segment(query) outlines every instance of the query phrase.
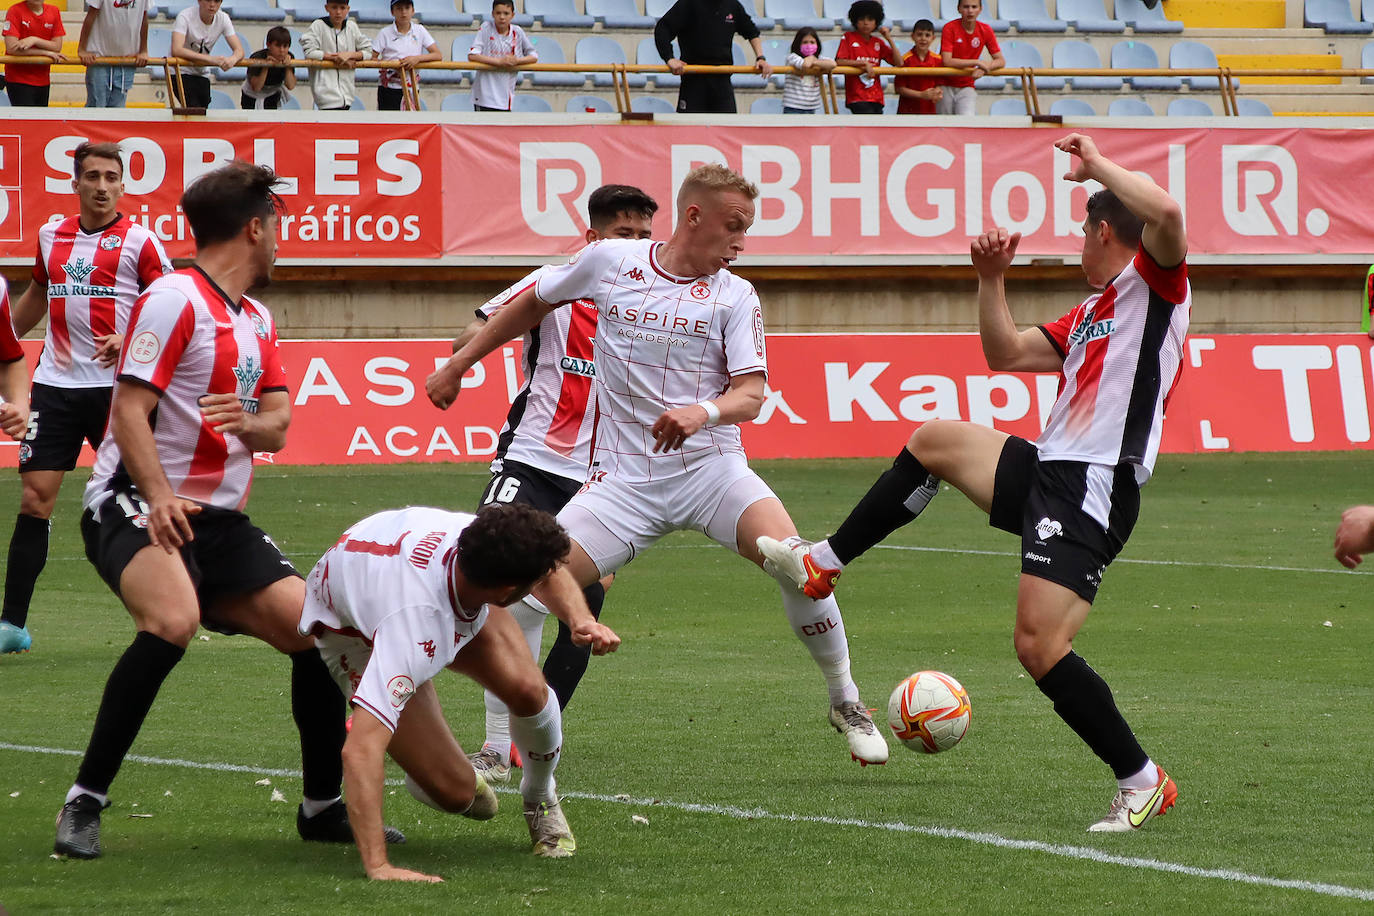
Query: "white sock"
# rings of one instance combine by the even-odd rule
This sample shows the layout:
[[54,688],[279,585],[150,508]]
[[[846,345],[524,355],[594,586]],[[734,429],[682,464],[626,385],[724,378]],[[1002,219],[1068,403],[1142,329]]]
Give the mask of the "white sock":
[[313,817],[337,803],[342,801],[341,795],[332,799],[326,800],[317,800],[303,797],[301,805],[304,815],[308,818]]
[[840,561],[826,539],[812,545],[810,552],[814,562],[821,567],[829,569],[843,569],[845,564]]
[[1153,788],[1159,782],[1159,771],[1157,766],[1152,760],[1148,759],[1140,771],[1125,778],[1118,780],[1118,788],[1123,789],[1132,789],[1132,790]]
[[[486,709],[486,734],[483,747],[489,747],[501,755],[503,764],[510,764],[511,731],[509,711],[505,704],[489,691],[484,693],[484,702]],[[533,658],[538,661],[544,624],[547,614],[522,600],[507,608],[523,633]]]
[[844,626],[838,605],[833,596],[817,602],[789,587],[783,586],[780,590],[787,619],[794,632],[807,648],[825,678],[832,706],[859,699],[858,690],[851,677],[849,656]]
[[547,690],[546,704],[540,712],[530,717],[511,717],[512,732],[522,757],[523,766],[520,790],[523,799],[527,801],[555,801],[557,797],[554,775],[561,753],[562,736],[561,714],[556,695],[552,690]]
[[66,796],[64,804],[72,801],[80,795],[85,794],[95,798],[103,807],[108,805],[108,795],[88,789],[77,784],[73,784]]

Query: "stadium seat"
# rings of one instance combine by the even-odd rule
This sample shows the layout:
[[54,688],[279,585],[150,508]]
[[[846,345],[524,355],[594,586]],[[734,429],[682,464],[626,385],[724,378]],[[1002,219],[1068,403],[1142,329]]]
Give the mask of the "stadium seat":
[[1374,22],[1374,0],[1361,0],[1361,20],[1368,22]]
[[[531,35],[530,38],[535,48],[539,63],[558,64],[568,63],[560,42],[541,35]],[[536,86],[551,86],[582,87],[585,82],[585,75],[576,73],[544,72],[536,72],[531,73],[532,84]]]
[[[636,53],[636,63],[647,65],[661,65],[665,62],[659,56],[654,39],[649,37],[643,39],[638,43]],[[680,84],[680,77],[665,72],[659,73],[646,74],[647,78],[651,80],[657,88],[677,89]],[[677,43],[673,42],[673,52],[677,53]]]
[[1170,117],[1212,117],[1215,113],[1207,102],[1195,98],[1181,97],[1170,100],[1166,114]]
[[1274,113],[1271,107],[1262,100],[1251,98],[1236,98],[1236,105],[1238,116],[1255,117],[1272,117]]
[[[767,80],[762,76],[756,73],[736,73],[731,75],[731,84],[738,89],[759,89],[767,86]],[[732,46],[733,66],[752,67],[754,63],[751,53],[747,55],[742,45],[736,42]]]
[[1155,113],[1152,107],[1142,99],[1131,97],[1113,99],[1108,110],[1108,115],[1118,117],[1134,117],[1153,116]]
[[[1146,43],[1128,40],[1115,43],[1111,50],[1110,65],[1112,69],[1134,70],[1147,69],[1161,69],[1159,60],[1153,48]],[[1168,76],[1126,76],[1126,82],[1135,90],[1173,91],[1181,88],[1183,82],[1180,78]]]
[[466,28],[473,26],[474,18],[472,14],[458,11],[451,0],[414,0],[416,18],[427,27],[453,27]]
[[[915,22],[921,19],[934,19],[930,0],[889,0],[884,6],[887,19],[892,25],[894,32],[902,32],[909,36],[911,29]],[[844,3],[844,10],[841,14],[847,28],[847,15],[848,3]]]
[[657,22],[656,17],[640,14],[633,0],[586,0],[586,12],[597,21],[602,23],[605,28],[628,28],[646,30],[652,30]]
[[308,23],[316,19],[326,17],[323,0],[277,0],[277,7],[287,12],[295,22]]
[[1115,0],[1115,12],[1118,19],[1123,21],[1137,33],[1155,33],[1162,34],[1183,32],[1184,22],[1165,18],[1162,7],[1157,4],[1148,6],[1141,0]]
[[[1193,41],[1177,41],[1169,50],[1169,68],[1174,69],[1217,69],[1219,65],[1215,52],[1207,45]],[[1184,82],[1193,90],[1213,90],[1221,88],[1219,77],[1200,76],[1183,77]]]
[[1053,33],[1067,31],[1067,22],[1051,17],[1046,10],[1044,0],[999,0],[998,11],[999,17],[1009,21],[1018,32]]
[[677,0],[645,0],[645,9],[646,15],[656,20],[662,17],[674,4]]
[[818,15],[812,0],[764,0],[764,11],[766,15],[775,20],[781,21],[786,31],[794,32],[804,26],[819,30],[827,30],[833,27],[833,21]]
[[[491,0],[463,0],[463,12],[473,16],[476,23],[490,18]],[[515,24],[526,30],[534,24],[534,18],[528,12],[520,12],[517,7],[517,11],[512,21]]]
[[470,93],[462,92],[453,92],[445,95],[441,101],[440,111],[465,111],[469,112],[474,111],[474,107]]
[[1123,33],[1126,27],[1123,21],[1109,17],[1106,13],[1102,0],[1057,0],[1057,18],[1067,22],[1076,32],[1093,33]]
[[360,23],[383,26],[394,22],[387,0],[353,0],[350,4],[350,12]]
[[[1374,69],[1374,42],[1370,42],[1365,44],[1361,52],[1361,58],[1360,69]],[[1374,76],[1366,76],[1361,79],[1361,83],[1366,84],[1374,84]]]
[[755,0],[740,0],[741,4],[760,30],[764,32],[772,30],[777,23],[772,17],[760,14]]
[[1097,115],[1094,107],[1088,102],[1074,98],[1061,98],[1054,101],[1050,109],[1049,114],[1065,117],[1089,117]]
[[548,100],[541,95],[525,93],[516,93],[512,99],[511,112],[540,113],[552,113],[552,107]]
[[613,112],[617,109],[611,102],[599,96],[587,95],[577,95],[568,99],[565,105],[565,111],[570,113],[585,112],[589,110],[597,112]]
[[210,95],[210,99],[208,109],[231,110],[238,109],[240,106],[233,97],[226,92],[212,88]]
[[[1052,51],[1052,67],[1058,69],[1102,69],[1103,65],[1095,48],[1086,41],[1067,39],[1056,44]],[[1078,76],[1067,78],[1068,84],[1075,90],[1120,90],[1124,82],[1120,77]]]
[[1304,0],[1304,23],[1307,27],[1322,28],[1329,34],[1369,34],[1374,31],[1374,23],[1364,21],[1354,18],[1347,0]]
[[[247,77],[247,67],[241,64],[226,72],[221,70],[217,67],[209,68],[207,72],[212,76],[215,82],[222,82],[231,83],[244,81]],[[212,57],[228,57],[233,53],[225,37],[220,37],[210,52]],[[240,41],[244,43],[245,51],[248,51],[248,43],[243,41],[243,37],[240,34]]]
[[[170,48],[172,33],[172,29],[149,26],[147,36],[147,43],[149,58],[165,58],[170,56]],[[165,78],[165,68],[161,66],[150,66],[149,70],[151,81],[162,82]]]
[[822,40],[820,52],[821,57],[833,59],[838,50],[841,38],[831,38]]
[[8,97],[8,93],[0,93],[0,107],[12,107]]
[[[940,30],[946,22],[961,18],[958,9],[958,0],[940,0],[939,7],[939,15],[935,23],[937,43],[940,36]],[[999,33],[1008,31],[1012,25],[1004,18],[993,18],[990,9],[990,3],[985,2],[978,19],[988,24],[994,31]]]
[[525,0],[525,12],[530,15],[545,28],[564,28],[591,29],[595,23],[594,17],[577,12],[572,0]]
[[[575,62],[581,64],[623,64],[628,63],[623,49],[618,41],[604,36],[594,35],[579,39],[575,47]],[[611,87],[615,81],[611,72],[599,72],[591,74],[594,85],[600,87]],[[627,74],[630,87],[639,88],[645,87],[647,80],[643,74]]]
[[989,109],[989,115],[998,116],[1024,116],[1028,114],[1023,98],[1001,98],[993,101]]
[[[1009,40],[1001,43],[1007,68],[1022,68],[1045,69],[1044,61],[1037,47],[1025,41]],[[1065,77],[1037,76],[1034,81],[1037,88],[1043,90],[1059,90],[1065,87]],[[1002,79],[1014,89],[1021,89],[1021,78],[1013,76],[1003,78],[995,77],[985,77],[975,81],[975,86],[982,89],[986,80]]]
[[[172,1],[158,6],[157,9],[161,11],[163,17],[169,20],[174,20],[181,10],[190,7],[196,6],[196,3],[191,0],[170,0]],[[150,17],[153,8],[150,3]]]
[[302,107],[294,95],[288,93],[280,105],[280,109],[291,110],[301,110]]
[[763,96],[755,99],[752,103],[749,110],[751,114],[783,114],[783,108],[782,99],[778,96]]
[[675,109],[673,103],[663,98],[654,96],[636,96],[631,101],[631,111],[645,113],[673,113]]
[[222,8],[229,16],[231,21],[280,22],[285,21],[287,15],[286,11],[273,6],[264,0],[234,0],[234,2],[224,4]]

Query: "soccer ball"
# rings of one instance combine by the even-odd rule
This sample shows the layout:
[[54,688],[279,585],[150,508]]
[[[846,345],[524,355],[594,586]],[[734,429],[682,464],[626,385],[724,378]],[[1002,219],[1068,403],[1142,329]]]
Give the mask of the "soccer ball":
[[891,695],[888,708],[888,723],[899,740],[910,749],[926,753],[936,753],[950,749],[960,742],[968,731],[971,709],[967,691],[954,677],[942,672],[928,670],[916,672],[899,683]]

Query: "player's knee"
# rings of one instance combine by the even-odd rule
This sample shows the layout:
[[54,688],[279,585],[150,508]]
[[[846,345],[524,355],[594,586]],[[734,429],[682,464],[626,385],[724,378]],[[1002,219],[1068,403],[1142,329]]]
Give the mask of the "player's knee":
[[1038,679],[1047,673],[1057,659],[1063,655],[1062,646],[1057,645],[1058,640],[1051,640],[1042,634],[1027,630],[1017,628],[1013,638],[1016,655],[1025,670],[1034,678]]
[[22,492],[19,513],[45,520],[50,519],[54,510],[57,493],[48,494],[26,485]]
[[540,713],[547,703],[549,688],[538,669],[534,669],[534,677],[524,678],[510,688],[510,695],[502,697],[512,715],[524,718],[534,716]]
[[948,441],[948,432],[953,425],[952,421],[938,419],[925,422],[913,432],[908,441],[907,448],[927,469],[932,469],[932,463],[938,462],[939,456]]
[[446,813],[459,814],[467,811],[472,805],[475,795],[475,779],[466,780],[456,779],[434,781],[429,779],[429,785],[423,785],[408,773],[405,778],[406,788],[412,796],[427,806]]
[[171,613],[150,618],[146,618],[140,628],[168,642],[186,648],[194,638],[199,626],[199,616]]

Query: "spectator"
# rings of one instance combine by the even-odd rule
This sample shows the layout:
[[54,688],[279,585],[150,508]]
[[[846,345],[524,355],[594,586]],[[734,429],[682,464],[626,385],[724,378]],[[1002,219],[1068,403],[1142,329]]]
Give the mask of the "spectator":
[[849,9],[849,17],[853,30],[845,32],[836,54],[836,63],[862,67],[863,73],[857,76],[849,75],[845,78],[846,107],[852,114],[882,114],[884,107],[884,93],[880,78],[874,74],[875,65],[887,62],[900,67],[900,62],[891,43],[890,30],[883,25],[884,11],[878,0],[856,0]]
[[[737,109],[729,74],[700,74],[684,72],[686,64],[729,65],[733,63],[732,50],[733,36],[738,33],[748,41],[755,54],[755,68],[766,78],[772,76],[772,68],[764,56],[758,28],[739,0],[678,0],[659,20],[654,31],[656,49],[672,73],[681,76],[677,111],[696,113],[735,113]],[[682,57],[673,57],[672,42],[677,39]]]
[[365,52],[371,49],[371,42],[349,15],[349,0],[329,0],[325,4],[326,16],[313,21],[301,37],[301,46],[306,59],[327,61],[333,64],[333,68],[311,68],[309,79],[315,105],[319,110],[349,110],[355,95],[355,71],[357,62],[365,59]]
[[1371,320],[1374,316],[1374,265],[1371,265],[1366,275],[1362,300],[1362,329],[1369,337],[1374,338],[1374,324]]
[[[961,18],[944,24],[941,40],[941,55],[944,66],[971,71],[969,75],[946,78],[947,86],[937,106],[938,114],[974,115],[976,102],[975,80],[988,72],[1005,67],[1005,61],[994,33],[988,24],[977,19],[983,8],[980,0],[960,0],[958,7]],[[981,65],[980,60],[984,48],[992,55],[988,66]]]
[[[175,19],[171,44],[171,55],[195,64],[181,76],[185,106],[195,108],[208,108],[211,90],[207,67],[217,67],[224,72],[229,71],[244,58],[244,48],[232,25],[229,16],[220,9],[222,0],[197,0],[197,5],[182,10]],[[233,51],[229,56],[212,56],[212,51],[222,36]]]
[[828,72],[836,66],[835,60],[820,57],[820,40],[815,28],[803,27],[797,31],[785,62],[797,71],[785,78],[783,92],[783,112],[787,114],[815,114],[821,107],[821,87],[820,74]]
[[[297,82],[294,67],[256,67],[250,66],[241,93],[241,109],[277,109],[282,106]],[[291,60],[290,46],[291,34],[285,27],[276,26],[268,30],[264,48],[251,54],[248,60],[264,60],[284,65]]]
[[[66,58],[61,53],[61,37],[66,34],[62,24],[60,10],[39,0],[22,0],[10,7],[6,15],[3,33],[6,54],[46,57],[57,63],[65,62]],[[7,64],[5,74],[7,92],[12,106],[44,107],[48,105],[51,78],[49,64]]]
[[482,22],[468,52],[468,60],[503,68],[499,71],[480,70],[473,74],[472,96],[474,109],[481,111],[508,111],[512,108],[513,92],[519,77],[514,68],[538,61],[538,56],[532,43],[522,28],[512,24],[514,13],[513,0],[492,0],[491,20]]
[[372,47],[374,59],[400,61],[402,68],[381,70],[377,99],[378,110],[401,110],[405,99],[404,87],[405,71],[410,71],[410,78],[418,82],[418,73],[413,69],[417,63],[442,60],[437,44],[423,25],[413,22],[414,10],[413,0],[392,0],[390,7],[394,20],[393,25],[384,27],[373,40]]
[[[937,104],[943,96],[944,77],[911,75],[896,77],[895,89],[899,99],[898,114],[935,114]],[[911,36],[914,46],[903,58],[902,66],[909,68],[944,67],[942,57],[929,51],[935,35],[933,23],[927,19],[920,19],[914,24]]]
[[[78,43],[78,58],[85,67],[86,107],[99,108],[124,108],[136,74],[136,68],[147,64],[148,0],[87,0],[87,11],[81,27]],[[136,66],[101,65],[94,63],[98,57],[130,57],[136,57]]]

